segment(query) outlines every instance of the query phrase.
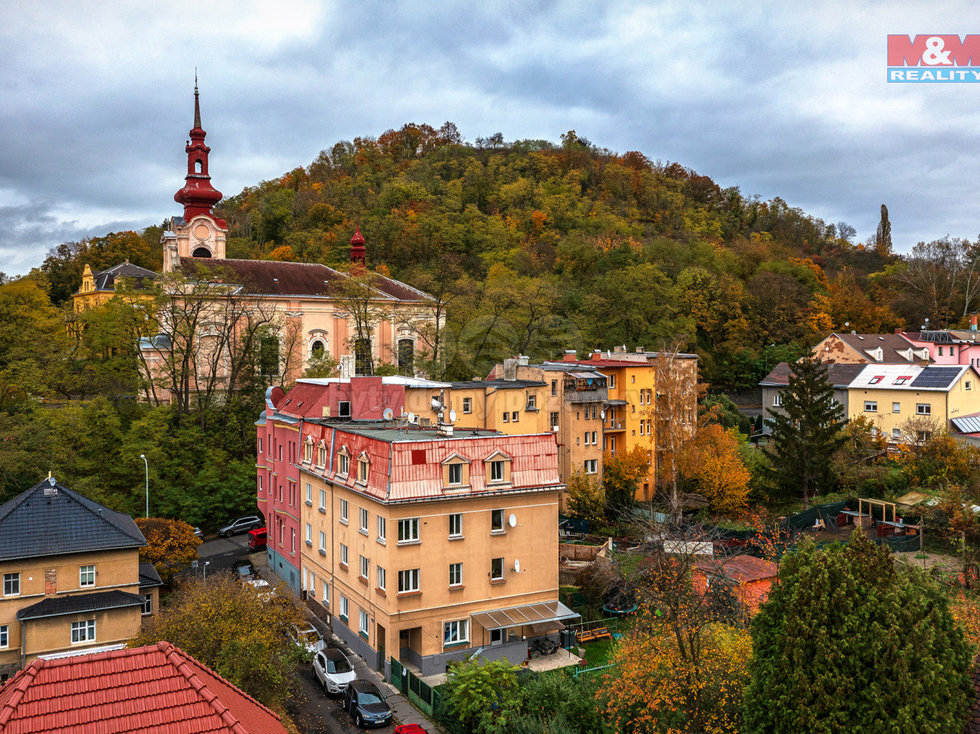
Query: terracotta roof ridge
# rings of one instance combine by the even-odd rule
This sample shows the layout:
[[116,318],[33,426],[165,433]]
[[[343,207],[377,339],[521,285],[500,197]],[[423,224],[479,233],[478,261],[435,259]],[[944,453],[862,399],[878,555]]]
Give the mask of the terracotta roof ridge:
[[8,685],[12,686],[12,693],[9,699],[5,701],[0,712],[0,728],[4,728],[16,711],[19,703],[36,677],[39,670],[45,666],[49,661],[39,658],[26,668],[20,671]]
[[157,646],[188,682],[212,707],[216,712],[231,728],[237,734],[251,734],[208,686],[192,670],[191,666],[195,665],[211,675],[224,682],[238,694],[256,705],[279,721],[279,715],[213,670],[168,641],[159,641]]

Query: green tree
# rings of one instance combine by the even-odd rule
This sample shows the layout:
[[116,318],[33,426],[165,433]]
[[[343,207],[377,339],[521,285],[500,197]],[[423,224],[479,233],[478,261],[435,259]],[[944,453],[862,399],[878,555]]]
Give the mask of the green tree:
[[845,420],[842,407],[835,401],[832,388],[827,379],[826,366],[810,357],[804,357],[794,363],[788,386],[782,393],[782,409],[768,422],[772,429],[770,448],[772,455],[771,477],[778,490],[788,496],[802,495],[805,508],[809,507],[810,498],[833,485],[834,480],[830,459],[846,439],[841,432]]
[[572,516],[592,521],[598,521],[603,518],[605,510],[605,496],[602,485],[593,478],[578,472],[573,472],[569,477],[566,483],[567,489],[567,510]]
[[973,656],[963,634],[954,620],[943,592],[917,569],[894,563],[888,549],[876,546],[859,531],[847,545],[818,549],[807,540],[796,553],[783,556],[778,580],[752,624],[753,655],[749,665],[751,679],[744,696],[744,732],[775,733],[861,731],[899,731],[959,734],[975,696],[969,677]]
[[475,659],[454,664],[449,671],[444,690],[445,706],[444,719],[457,720],[471,731],[483,734],[494,734],[506,732],[509,718],[515,713],[506,703],[517,687],[516,669],[505,660],[487,662]]
[[622,451],[614,456],[610,453],[605,454],[603,460],[603,471],[602,488],[605,499],[605,512],[608,519],[614,520],[629,512],[635,503],[635,495],[640,481],[649,473],[650,461],[647,450],[638,445],[627,451]]

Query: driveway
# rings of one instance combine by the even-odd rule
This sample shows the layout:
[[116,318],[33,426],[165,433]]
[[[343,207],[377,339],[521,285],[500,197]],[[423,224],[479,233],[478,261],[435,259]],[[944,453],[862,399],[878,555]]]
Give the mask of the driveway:
[[301,734],[351,734],[368,731],[390,734],[394,731],[394,725],[368,730],[358,729],[351,718],[341,707],[341,697],[324,694],[319,683],[314,677],[311,666],[304,666],[296,670],[296,694],[287,704],[287,708]]

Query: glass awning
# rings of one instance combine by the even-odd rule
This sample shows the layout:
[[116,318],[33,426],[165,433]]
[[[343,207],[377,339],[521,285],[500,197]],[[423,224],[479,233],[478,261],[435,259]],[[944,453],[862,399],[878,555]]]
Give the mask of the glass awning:
[[509,628],[581,617],[559,601],[550,601],[471,614],[471,619],[477,623],[485,629],[492,629]]

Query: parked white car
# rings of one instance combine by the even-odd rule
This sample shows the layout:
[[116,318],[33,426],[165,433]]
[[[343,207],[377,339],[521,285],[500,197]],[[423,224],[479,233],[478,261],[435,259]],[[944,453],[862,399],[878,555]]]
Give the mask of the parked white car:
[[313,673],[323,688],[324,692],[339,694],[343,692],[357,677],[353,667],[342,651],[336,648],[325,648],[316,654],[313,661]]
[[299,647],[304,649],[309,653],[314,654],[324,649],[326,645],[315,626],[311,623],[304,623],[306,624],[291,625],[288,631],[290,639]]
[[275,588],[270,585],[269,582],[263,579],[247,579],[243,582],[252,587],[256,592],[258,596],[263,602],[270,602],[275,595]]

